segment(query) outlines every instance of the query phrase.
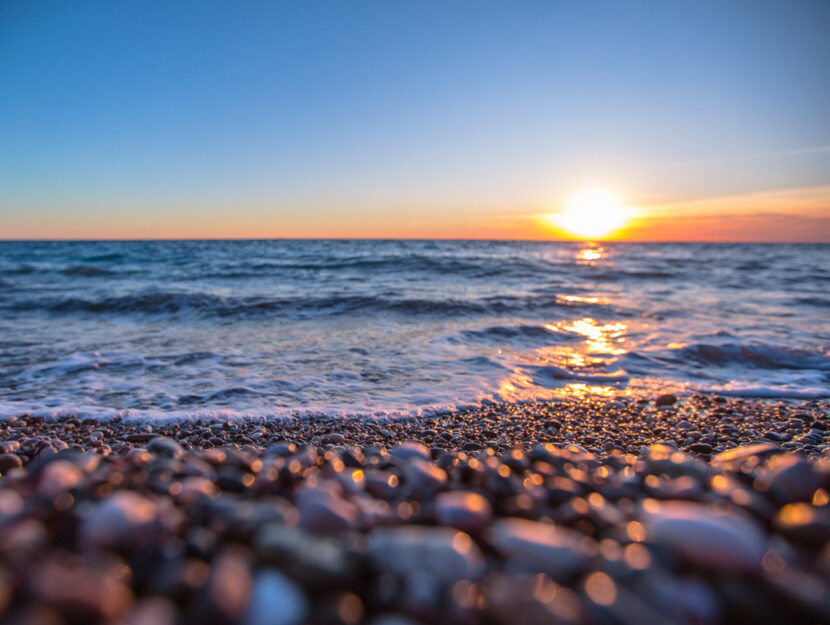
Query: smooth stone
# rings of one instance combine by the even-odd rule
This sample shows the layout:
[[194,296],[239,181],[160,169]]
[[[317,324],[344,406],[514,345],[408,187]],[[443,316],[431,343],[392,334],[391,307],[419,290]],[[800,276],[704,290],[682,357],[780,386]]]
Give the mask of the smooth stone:
[[177,619],[177,612],[176,605],[171,601],[165,598],[159,597],[151,597],[138,601],[122,618],[118,625],[176,625]]
[[755,456],[762,457],[781,451],[779,446],[773,443],[759,443],[757,444],[736,447],[720,453],[715,456],[711,459],[712,466],[720,468],[729,469],[735,468],[747,459]]
[[544,574],[509,576],[496,574],[487,577],[485,581],[485,592],[487,603],[484,609],[488,618],[486,622],[507,625],[517,624],[526,625],[585,625],[594,621],[587,619],[582,602],[577,594],[569,588],[560,586]]
[[267,447],[264,453],[264,457],[289,457],[297,451],[297,447],[293,443],[283,442],[277,442],[279,443],[274,443]]
[[570,445],[560,448],[550,443],[542,443],[532,448],[529,454],[530,460],[544,462],[560,469],[566,463],[570,463],[574,464],[583,463],[587,465],[596,465],[596,457],[585,449],[577,445]]
[[227,548],[214,559],[207,582],[200,592],[192,614],[183,622],[195,622],[208,624],[227,625],[241,622],[248,607],[252,591],[252,580],[249,565],[242,553],[232,548]]
[[211,499],[219,496],[219,491],[211,480],[204,477],[193,476],[182,479],[182,489],[176,496],[176,500],[187,505],[189,505],[201,499],[207,498]]
[[82,482],[84,475],[82,471],[74,464],[67,460],[58,459],[50,462],[44,467],[40,474],[39,486],[42,493],[54,497],[74,488]]
[[492,508],[488,500],[478,493],[463,491],[453,491],[439,494],[435,499],[435,514],[437,522],[441,525],[449,526],[465,531],[480,531],[490,524],[492,517]]
[[447,473],[432,463],[415,457],[407,462],[404,470],[407,492],[411,495],[419,499],[426,499],[431,497],[445,486],[447,481]]
[[132,594],[129,588],[115,577],[106,572],[89,567],[77,560],[60,557],[52,557],[32,570],[28,578],[28,591],[33,603],[54,608],[67,617],[71,622],[86,623],[105,621],[109,622],[126,611],[132,600]]
[[308,602],[303,592],[296,584],[279,572],[272,570],[264,570],[257,575],[254,581],[252,595],[244,619],[244,625],[297,625],[305,620],[309,609]]
[[397,475],[390,473],[374,470],[369,470],[365,472],[365,490],[378,499],[390,500],[396,497],[399,491],[399,479]]
[[718,600],[712,589],[705,582],[692,578],[684,578],[667,575],[648,574],[641,577],[637,584],[638,595],[650,598],[649,602],[659,609],[666,618],[671,617],[685,623],[715,624],[722,621]]
[[24,507],[24,499],[16,492],[12,490],[0,489],[0,523],[3,523],[20,513]]
[[130,434],[124,437],[124,441],[125,440],[132,443],[147,443],[155,438],[159,437],[159,434],[150,432],[151,433],[138,433]]
[[813,506],[807,503],[792,503],[784,506],[779,510],[773,522],[774,527],[782,534],[795,541],[809,545],[815,548],[820,548],[826,543],[830,544],[830,508],[826,506]]
[[118,491],[96,505],[92,511],[82,521],[79,532],[82,541],[88,545],[101,548],[109,548],[128,547],[136,543],[146,542],[156,536],[160,527],[158,507],[155,502],[130,491]]
[[675,394],[667,393],[658,396],[655,400],[655,405],[658,407],[669,406],[675,404],[678,400]]
[[264,526],[257,532],[255,542],[255,553],[258,561],[269,566],[274,566],[286,572],[293,579],[303,584],[318,588],[324,582],[337,585],[345,583],[353,573],[353,559],[338,539],[309,534],[301,528],[289,527],[281,523],[272,523]]
[[583,541],[585,537],[574,530],[519,518],[509,518],[495,522],[491,531],[490,540],[494,548],[508,560],[508,566],[517,570],[548,573],[555,581],[564,581],[584,571],[588,564],[590,558]]
[[702,568],[730,572],[758,571],[766,546],[766,540],[760,527],[753,519],[724,511],[702,504],[676,501],[660,502],[649,500],[644,507],[645,512],[643,518],[647,532],[647,542],[666,548],[689,564]]
[[429,448],[425,445],[416,441],[407,441],[393,447],[390,451],[390,456],[395,459],[401,461],[407,461],[416,458],[427,461],[431,460]]
[[23,464],[21,459],[16,455],[12,453],[4,453],[0,455],[0,473],[5,473],[10,470],[16,468],[22,468]]
[[321,488],[310,488],[299,493],[295,501],[300,514],[300,526],[306,529],[317,532],[337,532],[356,528],[360,522],[360,511],[358,507],[328,490]]
[[476,544],[467,534],[450,528],[438,528],[422,526],[407,526],[403,527],[375,529],[369,536],[368,557],[379,570],[396,574],[405,579],[431,579],[441,584],[452,582],[462,579],[475,579],[484,572],[484,560]]
[[166,437],[156,437],[149,441],[147,448],[148,451],[157,455],[163,456],[175,459],[181,458],[185,452],[181,445],[174,439]]
[[765,466],[759,481],[779,503],[788,503],[798,501],[808,501],[812,498],[813,494],[822,484],[822,477],[807,459],[797,455],[783,454],[771,458]]

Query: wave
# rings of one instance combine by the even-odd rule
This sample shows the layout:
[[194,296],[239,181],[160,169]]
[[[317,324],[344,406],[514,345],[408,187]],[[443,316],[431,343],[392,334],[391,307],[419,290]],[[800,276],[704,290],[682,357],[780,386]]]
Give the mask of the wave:
[[99,254],[82,257],[81,256],[80,261],[86,263],[118,263],[124,260],[125,256],[121,253],[106,253],[104,254]]
[[606,385],[623,386],[629,381],[629,375],[623,370],[613,370],[577,369],[571,370],[550,365],[532,368],[534,384],[548,387],[552,385],[557,386],[565,382],[578,382],[595,383]]
[[594,272],[589,274],[593,280],[602,281],[631,280],[671,280],[679,278],[679,273],[655,270],[651,271],[619,270],[604,270],[606,271]]
[[110,270],[90,265],[75,265],[60,270],[59,273],[68,276],[93,277],[106,276],[110,276],[116,273]]
[[[376,295],[350,294],[335,294],[319,296],[279,297],[255,296],[226,296],[213,293],[150,289],[116,296],[107,296],[96,299],[77,297],[47,297],[23,300],[10,300],[0,305],[0,309],[16,312],[45,312],[54,314],[169,315],[194,314],[209,318],[254,318],[272,315],[305,316],[332,315],[352,313],[381,313],[386,312],[410,315],[447,315],[462,316],[515,314],[569,308],[569,304],[554,296],[519,296],[505,295],[464,299],[449,297],[441,299],[399,297],[394,290]],[[507,338],[519,336],[535,337],[550,335],[543,327],[521,326],[514,328],[498,326],[478,331],[469,331],[470,338]]]
[[552,339],[553,335],[552,332],[542,326],[524,325],[516,326],[494,326],[478,330],[466,330],[461,333],[465,337],[473,339],[510,339],[519,337]]
[[236,277],[264,277],[294,272],[353,272],[369,275],[377,273],[400,274],[404,272],[438,276],[450,274],[476,279],[499,276],[547,276],[555,266],[543,261],[536,262],[518,258],[502,259],[490,257],[466,257],[460,258],[410,254],[397,256],[371,257],[348,257],[334,256],[299,259],[272,260],[247,263],[237,263],[211,268],[208,272],[193,276],[198,278],[211,277],[221,278]]
[[805,305],[818,307],[825,308],[830,307],[830,299],[826,298],[818,297],[801,297],[793,299],[793,303],[799,305]]
[[791,385],[783,385],[771,386],[748,384],[738,384],[732,383],[730,384],[707,387],[693,387],[696,391],[715,395],[761,399],[821,399],[830,397],[830,392],[827,388],[811,387],[803,387]]
[[152,315],[198,314],[208,317],[261,317],[271,315],[301,315],[342,314],[358,312],[392,312],[423,315],[462,315],[509,312],[523,308],[528,303],[519,298],[486,298],[481,300],[398,298],[364,295],[334,295],[317,297],[271,298],[253,296],[245,297],[229,297],[199,292],[195,293],[168,291],[145,291],[118,296],[104,297],[100,299],[68,298],[47,298],[6,303],[5,309],[17,312],[42,311],[52,313],[137,314]]
[[678,348],[641,353],[632,352],[628,357],[684,364],[692,362],[702,365],[721,367],[750,367],[760,369],[778,369],[830,371],[830,356],[822,349],[796,349],[756,343],[743,344],[737,343],[714,344],[704,343],[697,343]]

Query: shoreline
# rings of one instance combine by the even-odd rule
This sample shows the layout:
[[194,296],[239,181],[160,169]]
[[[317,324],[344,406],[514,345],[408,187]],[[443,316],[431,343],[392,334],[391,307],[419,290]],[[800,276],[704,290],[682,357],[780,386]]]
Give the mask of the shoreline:
[[274,441],[325,447],[343,445],[392,445],[405,441],[416,441],[448,451],[476,452],[489,448],[499,453],[515,448],[527,449],[537,443],[551,443],[559,446],[574,444],[603,458],[613,452],[638,454],[645,445],[665,443],[704,459],[739,445],[768,442],[780,445],[783,450],[817,456],[830,448],[830,433],[822,439],[818,433],[830,429],[830,399],[737,398],[711,394],[665,395],[612,399],[597,397],[516,402],[486,402],[479,406],[378,416],[282,415],[272,419],[262,415],[149,420],[119,416],[104,418],[65,415],[52,417],[25,415],[0,417],[0,443],[14,439],[18,421],[32,428],[27,436],[66,436],[75,444],[104,454],[123,452],[124,445],[148,442],[154,436],[174,437],[185,449],[203,449],[230,443],[249,447],[252,453]]
[[274,420],[200,420],[160,423],[20,416],[0,420],[0,623],[167,625],[194,623],[226,625],[481,623],[573,623],[827,623],[830,618],[830,402],[750,400],[694,395],[636,400],[583,400],[490,405],[428,415],[379,419],[309,417]]

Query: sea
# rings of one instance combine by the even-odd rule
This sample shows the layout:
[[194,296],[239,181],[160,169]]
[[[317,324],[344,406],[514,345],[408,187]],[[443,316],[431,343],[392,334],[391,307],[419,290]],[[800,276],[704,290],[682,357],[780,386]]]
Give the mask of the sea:
[[830,245],[752,244],[668,244],[403,240],[214,240],[210,241],[0,242],[0,415],[69,415],[147,419],[267,417],[308,414],[390,416],[502,401],[521,402],[540,399],[650,397],[663,392],[703,392],[750,398],[802,399],[830,397]]

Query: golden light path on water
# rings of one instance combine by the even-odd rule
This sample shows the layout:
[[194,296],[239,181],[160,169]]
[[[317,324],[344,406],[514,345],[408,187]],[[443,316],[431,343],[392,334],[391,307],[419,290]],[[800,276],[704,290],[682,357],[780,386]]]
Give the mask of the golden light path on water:
[[[498,387],[498,395],[506,401],[523,401],[537,399],[552,399],[560,397],[581,397],[590,396],[615,397],[632,394],[633,390],[622,384],[626,379],[625,371],[613,368],[617,357],[626,353],[626,345],[630,324],[623,321],[602,323],[589,316],[581,316],[568,320],[562,320],[543,325],[553,335],[574,337],[580,340],[575,343],[550,345],[535,349],[532,353],[518,356],[524,362],[501,381]],[[576,262],[583,264],[595,264],[608,256],[605,248],[587,243],[575,255]],[[543,369],[550,367],[562,382],[551,389],[540,383],[527,368]],[[609,300],[593,296],[557,295],[557,301],[566,304],[607,304]],[[575,377],[574,381],[566,381],[569,376]]]

